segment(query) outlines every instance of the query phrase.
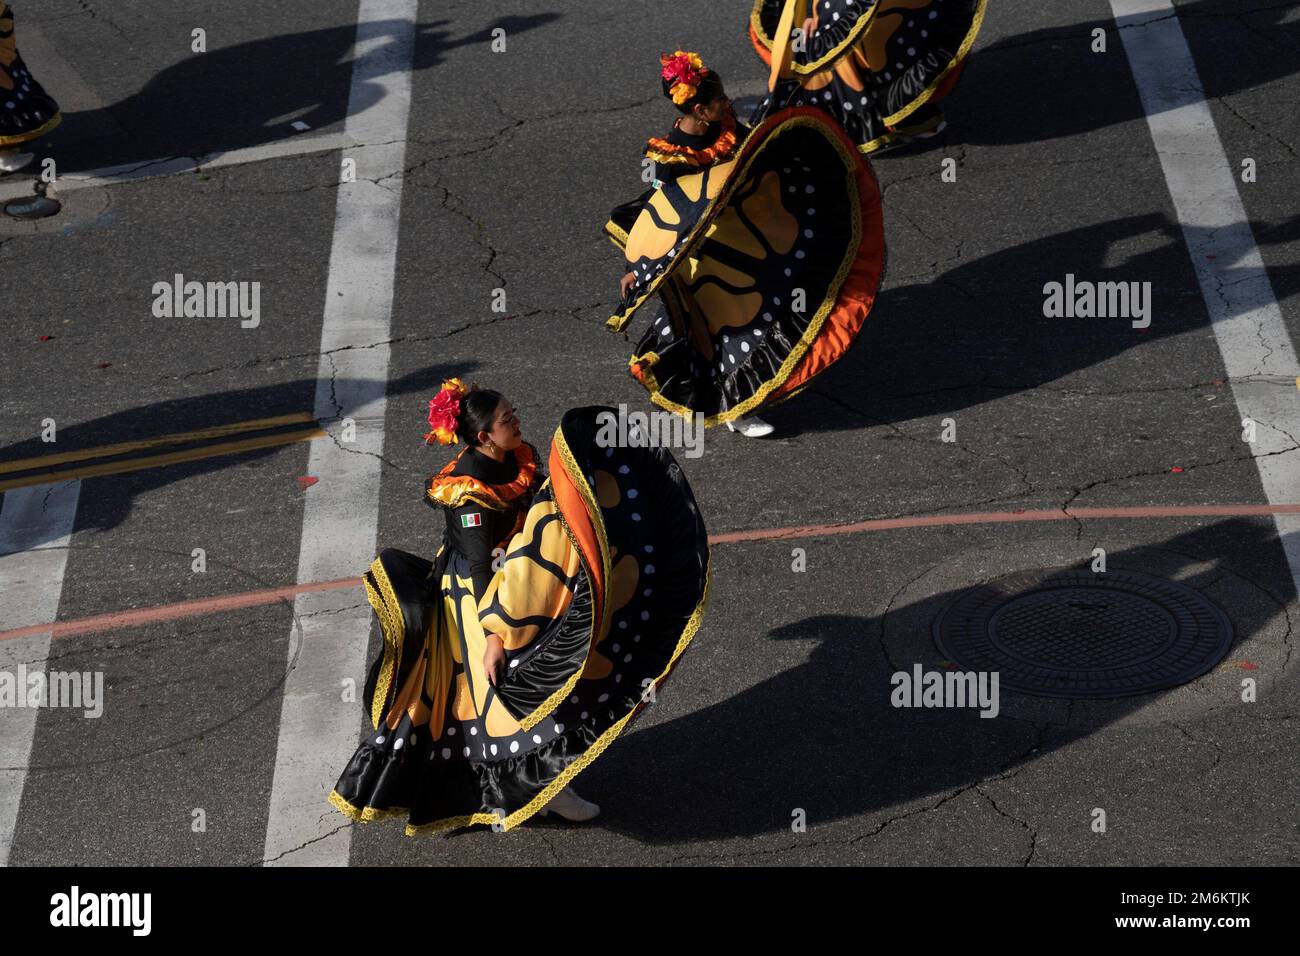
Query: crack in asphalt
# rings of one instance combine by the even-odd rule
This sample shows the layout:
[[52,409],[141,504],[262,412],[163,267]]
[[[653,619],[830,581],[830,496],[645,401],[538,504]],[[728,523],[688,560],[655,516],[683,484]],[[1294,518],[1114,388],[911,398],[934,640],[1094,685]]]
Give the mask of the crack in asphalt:
[[[463,218],[473,227],[471,238],[472,243],[487,251],[487,261],[480,267],[498,283],[497,288],[505,289],[507,282],[505,276],[494,269],[493,265],[500,253],[491,240],[486,224],[467,211],[465,202],[454,195],[450,189],[443,185],[436,183],[426,188],[440,189],[443,194],[439,207]],[[423,185],[413,181],[412,184],[419,188]],[[451,205],[453,198],[457,206]]]
[[[1062,511],[1068,512],[1071,505],[1086,492],[1107,484],[1141,478],[1163,476],[1168,474],[1168,468],[1157,471],[1139,471],[1125,475],[1111,476],[1097,479],[1082,486],[1073,486],[1071,495],[1060,507]],[[1180,466],[1184,473],[1226,464],[1233,464],[1289,454],[1300,449],[1300,444],[1293,444],[1292,447],[1262,454],[1251,454],[1243,456],[1231,456],[1207,462],[1194,463]],[[1063,490],[1071,490],[1071,486],[1056,486]]]
[[542,841],[548,848],[552,856],[557,864],[563,865],[563,862],[557,850],[547,835],[539,829],[535,831]]
[[482,328],[499,322],[529,318],[540,315],[565,316],[584,321],[579,313],[606,305],[605,300],[561,309],[532,309],[515,314],[501,314],[485,320],[464,323],[441,332],[430,334],[408,334],[372,343],[354,344],[326,350],[316,350],[255,358],[247,362],[220,366],[170,376],[170,380],[181,380],[224,372],[238,371],[264,364],[306,358],[317,358],[345,351],[367,349],[403,343],[426,342],[448,338],[468,330]]
[[998,770],[947,793],[931,804],[913,808],[885,819],[869,831],[846,839],[807,840],[776,848],[735,853],[689,854],[674,856],[663,864],[669,866],[690,860],[723,860],[776,855],[798,850],[806,850],[821,846],[852,846],[877,835],[895,823],[935,810],[956,798],[991,781],[1012,779],[1023,770],[1023,765],[1008,774],[1009,769],[1023,762],[1039,751],[1045,731],[1044,727],[1035,725],[1037,733],[1033,746],[1021,754],[1011,759]]
[[[379,460],[382,464],[400,472],[410,473],[408,469],[401,466],[379,453],[355,448],[349,447],[329,429],[325,429],[326,434],[338,449],[348,453],[373,457]],[[321,420],[322,428],[324,421],[330,420]],[[321,613],[336,613],[334,612],[317,612]]]
[[331,615],[368,607],[368,603],[363,602],[355,604],[337,608],[315,611],[297,615],[301,620],[305,620],[317,616]]
[[[496,149],[511,142],[515,133],[528,125],[556,120],[571,119],[575,116],[591,116],[621,112],[642,108],[657,102],[660,98],[653,96],[627,104],[623,104],[591,110],[564,110],[527,117],[516,117],[504,110],[494,96],[489,93],[487,97],[499,114],[509,122],[493,131],[468,137],[472,141],[485,140],[487,145],[473,146],[463,149],[439,153],[424,158],[407,169],[407,175],[420,170],[432,163],[452,159],[466,158]],[[438,141],[431,141],[423,145],[433,146]]]
[[88,14],[90,18],[97,21],[101,20],[121,36],[125,40],[128,47],[132,45],[132,37],[117,24],[114,20],[107,16],[101,17],[99,12],[86,0],[76,0],[84,13]]
[[992,796],[977,785],[975,789],[992,807],[999,816],[1017,823],[1029,833],[1030,839],[1029,852],[1020,865],[1026,867],[1030,865],[1035,853],[1038,834],[1038,828],[1019,818],[1003,810],[997,803]]
[[[900,437],[921,445],[931,445],[932,441],[916,437],[905,431],[896,424],[876,417],[839,398],[817,388],[811,386],[808,390],[868,420],[884,426]],[[981,453],[960,442],[953,442],[958,449],[976,459],[986,459],[998,462],[1016,475],[1016,479],[1024,486],[1025,493],[1031,495],[1035,492],[1034,485],[1029,479],[1026,471],[1004,457],[990,452]]]
[[335,412],[333,419],[341,419],[343,417],[343,408],[337,397],[336,382],[338,371],[337,366],[330,351],[327,351],[322,354],[330,366],[330,374],[329,397],[331,403],[334,408]]
[[888,667],[892,668],[896,671],[903,667],[900,663],[893,660],[886,645],[887,630],[886,626],[888,618],[899,598],[917,582],[941,565],[932,565],[900,586],[890,597],[883,608],[877,616],[878,643],[881,653]]
[[[333,836],[343,830],[356,825],[353,821],[349,820],[344,823],[322,835],[306,841],[299,845],[286,850],[275,856],[268,859],[262,859],[255,863],[246,864],[250,867],[263,866],[276,862],[290,854],[298,852],[310,845]],[[326,816],[322,816],[319,821],[323,822]]]
[[[1249,269],[1249,274],[1235,280],[1227,281],[1216,271],[1208,271],[1203,274],[1213,283],[1213,293],[1220,299],[1228,317],[1235,317],[1238,312],[1224,291],[1228,287],[1251,281],[1268,281],[1266,269],[1262,267],[1258,270]],[[1253,376],[1265,376],[1263,370],[1276,350],[1264,337],[1264,326],[1269,316],[1261,316],[1255,323],[1255,334],[1264,353],[1260,358]],[[1207,248],[1213,243],[1217,233],[1224,227],[1217,227],[1206,232]]]
[[1197,737],[1176,721],[1168,721],[1167,724],[1175,728],[1187,739],[1197,744],[1208,743],[1214,750],[1214,761],[1207,770],[1206,772],[1211,771],[1219,765],[1222,759],[1222,749],[1216,742],[1210,739],[1202,739]]

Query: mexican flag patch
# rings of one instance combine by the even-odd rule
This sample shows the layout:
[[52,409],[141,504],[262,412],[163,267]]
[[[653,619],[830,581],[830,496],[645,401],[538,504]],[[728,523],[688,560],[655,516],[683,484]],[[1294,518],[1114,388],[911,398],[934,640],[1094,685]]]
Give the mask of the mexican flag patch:
[[481,526],[481,513],[475,512],[476,513],[462,514],[461,519],[462,527],[468,528]]

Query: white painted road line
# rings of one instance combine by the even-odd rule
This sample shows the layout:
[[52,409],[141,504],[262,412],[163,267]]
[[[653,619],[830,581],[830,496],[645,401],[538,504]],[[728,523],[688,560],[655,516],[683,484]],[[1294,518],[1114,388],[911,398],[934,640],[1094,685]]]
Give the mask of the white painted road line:
[[[1147,117],[1151,133],[1230,380],[1241,418],[1257,422],[1256,440],[1251,447],[1269,503],[1300,501],[1300,453],[1276,454],[1297,444],[1286,432],[1295,433],[1300,417],[1300,397],[1294,384],[1300,368],[1238,191],[1239,163],[1229,162],[1213,121],[1195,63],[1170,0],[1111,0],[1111,5]],[[1297,592],[1300,578],[1300,515],[1274,516]]]
[[[80,480],[5,492],[0,510],[0,618],[20,628],[55,620],[62,591],[67,555],[79,498]],[[8,865],[39,712],[39,708],[0,708],[0,866]],[[47,631],[0,644],[0,669],[14,675],[19,664],[25,664],[27,674],[44,671],[51,637]]]
[[[335,150],[357,146],[357,140],[344,133],[286,139],[240,149],[216,152],[193,157],[167,157],[57,176],[53,195],[91,187],[98,187],[175,175],[194,171]],[[0,203],[33,194],[33,185],[36,173],[4,181],[0,186]]]
[[[389,339],[411,84],[410,78],[418,0],[361,0],[346,132],[360,141],[383,144],[347,149],[341,159],[355,161],[357,180],[340,187],[326,293],[315,409],[335,440],[313,442],[307,472],[319,482],[307,489],[297,582],[327,581],[363,573],[375,552],[389,352],[388,345],[371,346]],[[328,804],[328,794],[360,741],[362,710],[359,701],[343,701],[342,681],[362,682],[371,613],[359,588],[299,594],[294,605],[305,634],[291,636],[291,669],[285,686],[263,861],[278,865],[347,865],[352,825]],[[341,442],[340,419],[356,421],[356,441]]]

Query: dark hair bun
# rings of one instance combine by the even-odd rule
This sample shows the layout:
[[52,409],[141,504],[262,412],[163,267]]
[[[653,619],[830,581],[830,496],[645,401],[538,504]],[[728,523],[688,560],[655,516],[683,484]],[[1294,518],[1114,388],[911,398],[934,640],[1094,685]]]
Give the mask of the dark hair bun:
[[[689,114],[693,111],[693,107],[698,104],[707,105],[723,92],[723,84],[720,75],[715,71],[705,67],[701,72],[701,79],[694,96],[680,104],[674,104],[683,113]],[[661,77],[663,95],[671,100],[674,83]]]
[[467,446],[476,446],[478,442],[477,436],[480,431],[491,431],[496,411],[503,397],[498,391],[484,389],[473,389],[462,398],[456,424],[456,434]]

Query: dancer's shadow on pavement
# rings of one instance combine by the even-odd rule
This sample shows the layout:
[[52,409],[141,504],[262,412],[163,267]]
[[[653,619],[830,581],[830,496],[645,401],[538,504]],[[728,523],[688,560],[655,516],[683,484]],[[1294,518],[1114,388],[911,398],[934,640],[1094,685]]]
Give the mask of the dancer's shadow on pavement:
[[[940,653],[931,636],[932,622],[962,591],[952,590],[890,610],[887,618],[817,614],[773,629],[768,635],[735,632],[724,619],[707,620],[697,641],[729,643],[728,653],[769,658],[790,657],[755,646],[766,641],[797,642],[810,650],[806,660],[724,700],[662,724],[639,729],[618,742],[578,782],[583,793],[603,805],[601,825],[650,844],[667,845],[783,832],[790,838],[793,811],[805,810],[812,840],[817,825],[868,815],[911,801],[956,790],[1033,761],[1146,706],[1171,691],[1105,701],[1074,708],[1068,725],[1064,723],[1065,702],[1025,696],[1001,688],[1001,714],[981,719],[977,709],[904,709],[891,706],[891,674],[921,664],[924,671],[939,670]],[[1159,547],[1182,584],[1195,589],[1209,586],[1219,575],[1225,552],[1248,557],[1253,549],[1272,549],[1280,589],[1290,590],[1271,523],[1235,519],[1179,535]],[[1247,611],[1234,610],[1234,648],[1263,628],[1280,612],[1280,605],[1260,600]],[[1114,550],[1108,557],[1109,570],[1151,571],[1139,552]],[[671,681],[660,700],[673,694]],[[682,667],[693,667],[689,652]]]
[[[762,413],[785,435],[857,429],[880,423],[953,412],[1002,396],[1038,387],[1105,361],[1133,347],[1195,331],[1208,333],[1209,321],[1180,227],[1161,213],[1148,213],[1078,228],[958,264],[920,283],[890,286],[882,292],[852,348],[803,394]],[[1150,326],[1135,329],[1129,317],[1045,317],[1045,283],[1066,283],[1068,274],[1090,282],[1151,282]],[[1277,222],[1254,225],[1254,234],[1261,249],[1300,241],[1300,215]],[[1300,291],[1300,264],[1273,267],[1267,272],[1278,302]],[[1246,270],[1229,266],[1222,271],[1225,286],[1246,277]],[[1145,250],[1118,259],[1114,251],[1136,248]],[[1163,237],[1159,247],[1150,248],[1151,235]],[[1222,372],[1204,373],[1207,381]]]
[[[170,156],[196,156],[255,146],[306,134],[295,132],[290,123],[301,120],[314,131],[336,127],[348,116],[353,67],[350,56],[357,33],[355,24],[270,37],[189,56],[158,73],[138,91],[101,111],[66,114],[63,126],[50,137],[61,172],[107,167]],[[416,24],[412,74],[437,66],[454,48],[491,43],[493,30],[501,26],[510,37],[560,19],[558,12],[502,18],[469,35],[453,36],[448,19]],[[357,114],[375,105],[384,95],[383,72],[358,87]],[[396,34],[407,26],[399,21],[380,21],[369,26],[370,36],[389,37],[384,43],[394,47]],[[94,130],[121,127],[127,135],[94,139]],[[385,62],[383,45],[376,52],[376,62]],[[95,114],[111,113],[111,122]],[[394,70],[401,64],[392,57]]]
[[[61,453],[189,431],[312,410],[317,386],[315,378],[296,380],[268,386],[226,390],[195,397],[156,402],[60,428],[56,447],[35,438],[0,448],[0,463]],[[246,466],[284,450],[283,445],[126,473],[85,479],[94,484],[94,493],[81,492],[75,530],[110,530],[128,519],[137,499],[172,482]],[[390,398],[415,392],[434,392],[447,377],[467,374],[480,365],[474,362],[429,365],[388,381],[385,394]],[[335,383],[339,395],[367,394],[378,390],[372,380],[344,380]],[[126,457],[142,457],[174,451],[186,446],[170,446],[137,452]],[[423,432],[419,420],[408,430],[418,441]],[[219,441],[232,441],[265,433],[226,436]],[[293,428],[311,427],[310,420]],[[353,413],[345,407],[341,419]]]

